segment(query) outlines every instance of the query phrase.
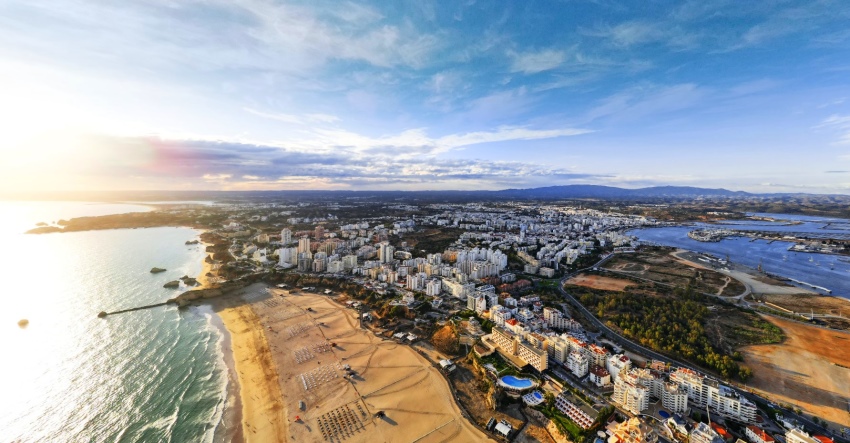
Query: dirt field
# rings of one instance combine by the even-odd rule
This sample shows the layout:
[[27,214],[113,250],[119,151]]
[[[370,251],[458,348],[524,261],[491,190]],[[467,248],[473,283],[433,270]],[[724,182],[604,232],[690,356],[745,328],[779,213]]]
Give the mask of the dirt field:
[[677,256],[675,252],[665,248],[647,248],[638,253],[632,254],[618,254],[605,265],[605,269],[656,282],[682,287],[691,285],[700,292],[725,296],[736,296],[742,294],[746,288],[742,283],[731,277],[705,267],[697,263],[691,263]]
[[[265,285],[256,284],[246,288],[241,298],[256,315],[256,326],[265,331],[283,398],[283,413],[289,425],[285,435],[279,435],[277,441],[320,442],[359,442],[374,441],[397,442],[443,442],[488,441],[488,437],[465,420],[453,399],[448,385],[442,374],[423,357],[407,346],[383,339],[357,327],[356,312],[334,303],[330,298],[313,294],[294,295],[282,290],[266,290]],[[355,372],[352,376],[347,375],[346,364]],[[247,441],[253,440],[249,429],[245,434]],[[386,413],[383,417],[375,416],[378,411]]]
[[637,284],[629,280],[613,278],[596,275],[591,275],[582,273],[572,278],[565,283],[569,284],[586,287],[594,289],[613,291],[623,291],[626,287]]
[[797,405],[807,414],[812,414],[836,424],[850,427],[850,415],[847,408],[850,397],[850,333],[837,332],[781,319],[765,317],[769,321],[782,328],[788,339],[784,343],[776,345],[758,345],[741,348],[746,364],[753,369],[753,378],[746,384],[760,391],[772,400]]
[[760,296],[759,299],[775,304],[792,311],[799,312],[809,312],[812,310],[816,313],[838,314],[840,312],[846,316],[850,316],[850,300],[839,297],[827,296],[812,294],[806,294],[786,295],[772,294],[768,295]]

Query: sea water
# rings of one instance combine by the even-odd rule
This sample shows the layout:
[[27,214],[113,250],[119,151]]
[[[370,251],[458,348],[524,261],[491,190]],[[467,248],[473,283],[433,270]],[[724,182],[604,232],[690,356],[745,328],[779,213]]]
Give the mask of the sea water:
[[[0,263],[0,441],[43,442],[111,441],[196,442],[222,439],[222,418],[227,407],[227,371],[221,351],[222,333],[211,324],[212,312],[161,307],[100,318],[96,313],[162,302],[184,291],[163,288],[163,284],[185,275],[196,277],[201,271],[204,254],[203,245],[184,245],[187,240],[197,239],[200,232],[187,228],[150,228],[28,235],[22,233],[41,221],[49,223],[63,218],[151,210],[145,206],[80,203],[43,203],[0,202],[0,242],[3,246]],[[148,272],[154,266],[168,269],[159,275]],[[21,329],[17,321],[28,318],[29,325]]]
[[[711,224],[699,223],[689,226],[635,229],[628,232],[641,240],[713,255],[719,258],[728,258],[733,262],[756,268],[760,265],[765,272],[801,281],[826,288],[832,291],[831,295],[850,298],[850,257],[817,253],[797,252],[787,250],[795,243],[784,241],[756,240],[746,237],[728,237],[718,242],[699,242],[688,237],[688,232],[697,228],[755,230],[792,233],[797,232],[815,233],[827,235],[847,235],[850,231],[850,220],[842,219],[780,214],[754,214],[764,216],[769,216],[782,221],[776,222],[747,220],[741,221],[720,222]],[[788,221],[800,222],[789,225]],[[807,286],[800,286],[806,289],[812,289]]]

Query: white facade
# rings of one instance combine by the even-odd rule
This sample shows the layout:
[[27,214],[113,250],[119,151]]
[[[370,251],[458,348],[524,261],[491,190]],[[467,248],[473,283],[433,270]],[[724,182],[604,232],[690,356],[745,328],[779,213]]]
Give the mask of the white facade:
[[569,369],[573,375],[579,378],[584,377],[588,373],[589,369],[589,359],[585,354],[577,352],[571,352],[568,357],[567,361],[567,365]]
[[617,377],[614,383],[614,392],[610,399],[619,404],[626,410],[635,414],[639,414],[648,407],[649,397],[648,389],[644,386],[627,381],[627,377]]
[[662,397],[662,404],[665,409],[675,413],[684,413],[687,409],[688,401],[687,390],[675,382],[665,382]]
[[621,371],[626,371],[631,368],[631,362],[629,358],[623,354],[618,354],[610,357],[607,362],[606,368],[609,372],[613,381],[614,381],[618,378]]

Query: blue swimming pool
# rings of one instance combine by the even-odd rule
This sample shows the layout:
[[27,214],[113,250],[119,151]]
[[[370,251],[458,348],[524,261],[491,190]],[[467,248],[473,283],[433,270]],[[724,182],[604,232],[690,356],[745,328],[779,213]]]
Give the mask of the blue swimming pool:
[[505,387],[517,390],[523,390],[535,387],[537,382],[527,378],[520,378],[508,375],[509,376],[504,376],[499,379],[499,383],[504,387]]
[[661,418],[666,419],[670,417],[670,414],[665,410],[659,410],[658,413]]
[[533,394],[534,398],[538,400],[542,400],[543,398],[540,392],[538,391],[534,391]]

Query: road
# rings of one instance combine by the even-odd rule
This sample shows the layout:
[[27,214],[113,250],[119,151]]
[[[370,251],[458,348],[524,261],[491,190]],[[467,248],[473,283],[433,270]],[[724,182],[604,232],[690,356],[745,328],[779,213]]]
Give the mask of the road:
[[[562,278],[558,289],[564,298],[607,337],[624,349],[661,361],[683,367],[705,374],[704,370],[693,365],[676,360],[640,345],[624,337],[607,326],[564,289],[565,282],[576,275],[600,267],[615,254],[611,254],[602,258],[599,262],[589,267],[578,270]],[[850,443],[850,440],[841,437],[837,434],[823,428],[804,416],[795,413],[789,410],[782,409],[783,416],[798,420],[805,425],[809,432],[829,436],[838,441]],[[741,395],[753,402],[758,401],[765,403],[773,403],[766,399],[742,389],[739,385],[714,378],[706,374],[708,378],[714,379],[726,385],[730,385]]]

